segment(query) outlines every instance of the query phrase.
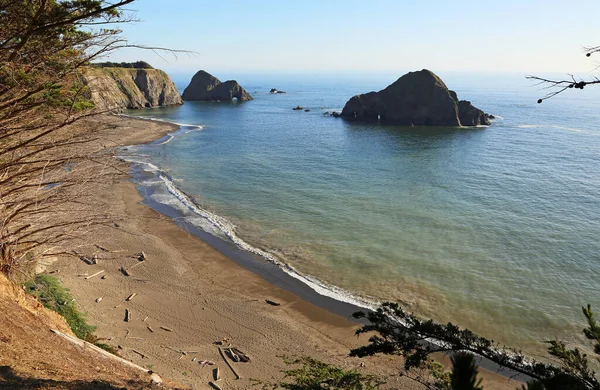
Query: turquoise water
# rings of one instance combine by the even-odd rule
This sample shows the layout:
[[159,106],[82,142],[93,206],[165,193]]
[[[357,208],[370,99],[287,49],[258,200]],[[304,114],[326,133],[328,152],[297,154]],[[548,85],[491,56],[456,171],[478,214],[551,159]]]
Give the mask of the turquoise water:
[[[394,76],[351,78],[346,76],[250,75],[236,77],[256,99],[242,104],[188,102],[180,107],[128,112],[128,114],[191,125],[156,143],[128,149],[131,159],[153,163],[200,208],[209,212],[204,217],[184,206],[160,180],[150,180],[143,185],[156,188],[155,201],[181,206],[182,217],[214,234],[231,237],[326,284],[372,300],[400,300],[410,311],[442,321],[451,321],[509,345],[521,346],[534,355],[544,348],[541,341],[554,336],[569,339],[583,327],[580,305],[589,303],[599,307],[600,276],[600,121],[597,110],[600,94],[592,89],[562,95],[538,105],[534,102],[544,92],[532,87],[519,75],[441,75],[450,88],[485,111],[499,116],[490,128],[406,128],[353,123],[322,115],[326,111],[339,110],[352,95],[382,88],[396,80]],[[287,95],[269,95],[271,87],[287,91]],[[183,89],[187,80],[183,77],[175,82]],[[312,111],[291,111],[297,105]]]

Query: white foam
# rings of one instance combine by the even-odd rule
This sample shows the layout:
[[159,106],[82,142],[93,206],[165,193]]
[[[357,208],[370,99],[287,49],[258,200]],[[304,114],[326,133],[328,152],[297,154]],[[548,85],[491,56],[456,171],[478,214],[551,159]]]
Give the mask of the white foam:
[[142,117],[140,116],[131,115],[123,114],[118,114],[116,115],[120,116],[133,119],[144,120],[155,121],[164,122],[186,127],[194,127],[200,130],[203,129],[203,125],[182,123],[170,121],[163,118],[159,118],[147,116]]
[[522,125],[518,125],[515,127],[520,128],[540,128],[543,126],[541,125],[533,125],[526,124]]
[[517,125],[516,128],[531,129],[544,128],[562,130],[573,132],[586,133],[586,131],[582,129],[575,128],[556,125],[551,125],[531,124],[525,124],[521,125]]
[[214,235],[214,229],[222,234],[215,234],[219,236],[223,235],[236,244],[239,248],[259,256],[279,266],[288,275],[302,282],[321,295],[329,297],[339,301],[351,304],[368,309],[374,309],[378,306],[378,302],[357,296],[341,288],[327,284],[313,277],[302,274],[270,252],[254,247],[243,240],[235,233],[235,225],[226,219],[200,207],[176,186],[172,178],[165,172],[152,163],[136,160],[123,155],[124,160],[137,164],[145,171],[156,174],[168,191],[174,198],[167,199],[163,196],[153,195],[152,199],[160,203],[174,206],[174,201],[179,203],[196,215],[208,222],[210,226],[194,218],[189,219],[194,225]]
[[162,142],[157,144],[158,145],[162,145],[166,144],[171,141],[174,137],[173,135],[169,134],[168,135],[168,139]]

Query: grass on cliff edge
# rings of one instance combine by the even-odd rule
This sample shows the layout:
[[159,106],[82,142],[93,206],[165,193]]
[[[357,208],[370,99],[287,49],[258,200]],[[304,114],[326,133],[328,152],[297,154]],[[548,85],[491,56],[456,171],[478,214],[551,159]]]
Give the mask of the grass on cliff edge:
[[53,276],[40,274],[33,279],[23,284],[27,293],[37,298],[45,307],[54,311],[64,317],[74,334],[79,338],[94,344],[99,347],[116,355],[116,349],[112,346],[99,342],[100,340],[93,333],[97,327],[87,324],[85,314],[79,311],[76,306],[74,301],[67,288],[63,287],[59,280]]

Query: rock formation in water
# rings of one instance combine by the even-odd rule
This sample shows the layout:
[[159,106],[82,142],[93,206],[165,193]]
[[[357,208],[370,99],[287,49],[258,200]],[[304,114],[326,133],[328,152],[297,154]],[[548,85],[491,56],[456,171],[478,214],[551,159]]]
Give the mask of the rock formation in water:
[[479,109],[475,107],[468,101],[459,101],[455,92],[449,90],[443,81],[431,71],[425,69],[420,71],[411,72],[403,76],[383,90],[354,96],[346,104],[340,116],[348,119],[369,120],[378,120],[383,123],[396,125],[421,126],[466,126],[489,125],[489,116]]
[[275,88],[272,88],[270,91],[271,94],[286,94],[286,92],[285,91],[281,91]]
[[87,68],[82,72],[84,80],[89,88],[91,98],[98,110],[121,110],[127,108],[136,109],[183,104],[180,94],[172,81],[166,73],[157,69],[143,69],[121,68],[103,67],[101,68]]
[[231,101],[235,98],[239,101],[244,101],[253,100],[252,96],[241,87],[237,81],[233,80],[222,82],[215,77],[203,70],[199,70],[193,77],[190,83],[185,89],[182,97],[184,101]]

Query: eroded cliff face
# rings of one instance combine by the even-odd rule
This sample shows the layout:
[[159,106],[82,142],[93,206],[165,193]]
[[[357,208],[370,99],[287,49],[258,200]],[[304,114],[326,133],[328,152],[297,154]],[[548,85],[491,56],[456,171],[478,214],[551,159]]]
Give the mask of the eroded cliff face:
[[91,98],[99,110],[112,110],[117,111],[127,108],[137,109],[184,104],[181,97],[170,77],[163,71],[156,69],[101,68],[88,68],[83,71],[84,80],[90,89]]

